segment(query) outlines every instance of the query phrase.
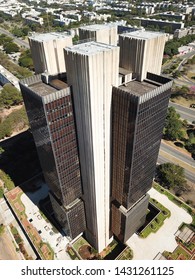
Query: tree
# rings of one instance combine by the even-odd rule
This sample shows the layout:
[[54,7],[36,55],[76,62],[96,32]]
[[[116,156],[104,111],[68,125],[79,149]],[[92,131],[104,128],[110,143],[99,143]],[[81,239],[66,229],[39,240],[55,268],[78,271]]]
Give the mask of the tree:
[[184,136],[182,129],[183,128],[183,124],[181,120],[180,121],[180,116],[176,111],[174,107],[169,107],[167,113],[166,119],[165,121],[165,125],[163,133],[166,138],[170,140],[182,139]]
[[32,58],[28,57],[23,57],[19,58],[19,65],[23,67],[28,68],[31,70],[33,70],[33,62]]
[[19,52],[19,46],[16,44],[12,42],[9,43],[8,42],[5,46],[4,44],[4,50],[5,52],[11,54],[9,53]]
[[162,164],[157,167],[157,176],[160,180],[161,184],[169,189],[172,188],[177,192],[181,192],[186,190],[187,188],[187,186],[184,172],[184,168],[183,168],[178,165],[177,165],[170,163],[164,163],[166,164]]
[[12,34],[17,37],[23,37],[24,35],[22,29],[17,27],[14,27],[11,31]]
[[0,107],[7,106],[17,105],[21,103],[23,101],[22,96],[20,92],[20,91],[10,84],[6,84],[5,86],[4,84],[2,91],[0,93]]
[[13,42],[13,39],[10,37],[4,34],[1,34],[0,37],[0,45],[4,45],[3,46],[8,43]]
[[175,70],[177,71],[174,71],[172,75],[174,77],[172,78],[177,78],[181,76],[181,72],[179,70]]
[[75,35],[72,40],[73,40],[73,44],[74,44],[78,43],[79,39],[79,36],[77,35]]
[[190,133],[189,135],[189,139],[186,141],[185,148],[191,153],[193,158],[195,159],[195,137],[194,133]]

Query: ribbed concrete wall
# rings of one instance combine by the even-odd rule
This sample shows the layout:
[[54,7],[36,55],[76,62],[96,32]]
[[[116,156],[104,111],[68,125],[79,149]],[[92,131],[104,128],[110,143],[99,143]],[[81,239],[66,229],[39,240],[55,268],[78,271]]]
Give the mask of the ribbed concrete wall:
[[43,40],[41,41],[36,39],[36,37],[30,37],[29,40],[29,44],[31,49],[33,61],[34,66],[36,75],[37,74],[47,72],[52,75],[59,73],[65,72],[66,70],[64,57],[64,53],[63,49],[67,46],[72,46],[72,39],[73,38],[70,36],[59,38],[48,40]]
[[155,35],[150,38],[144,38],[144,31],[140,32],[140,37],[134,37],[134,32],[126,34],[119,36],[120,56],[120,66],[128,70],[132,71],[133,75],[140,81],[146,78],[147,71],[159,75],[161,71],[161,68],[165,43],[165,35],[163,34],[156,33],[156,37]]
[[118,26],[109,24],[107,25],[103,24],[101,25],[94,25],[86,26],[79,28],[79,38],[80,40],[84,40],[91,39],[91,38],[97,42],[108,44],[116,46],[117,44],[118,37],[117,32],[117,27]]
[[110,185],[110,127],[111,99],[112,85],[118,85],[119,48],[91,42],[92,43],[83,44],[65,49],[65,58],[67,70],[68,84],[72,86],[79,148],[82,179],[84,193],[84,197],[86,213],[86,219],[88,231],[86,233],[88,239],[94,247],[101,251],[109,244],[109,207]]

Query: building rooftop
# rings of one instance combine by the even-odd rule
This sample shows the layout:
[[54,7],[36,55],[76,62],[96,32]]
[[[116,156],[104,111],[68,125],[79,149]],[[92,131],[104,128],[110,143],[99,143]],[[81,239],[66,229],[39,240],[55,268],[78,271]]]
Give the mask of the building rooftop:
[[63,32],[63,33],[52,32],[50,33],[34,33],[28,38],[31,40],[35,40],[40,42],[47,41],[62,39],[64,39],[68,37],[72,37],[73,36],[66,34],[68,33]]
[[156,32],[141,30],[136,30],[138,31],[128,32],[130,33],[125,33],[121,35],[120,36],[132,38],[141,39],[146,39],[144,40],[156,38],[161,36],[165,36],[165,34],[164,33]]
[[159,85],[156,84],[152,82],[145,80],[141,82],[139,81],[134,80],[132,81],[127,83],[127,84],[119,86],[119,88],[127,92],[134,94],[136,96],[141,96],[153,90],[159,86]]
[[49,85],[44,83],[41,81],[38,82],[30,85],[29,84],[29,88],[33,90],[33,93],[34,91],[37,95],[41,96],[45,96],[50,94],[57,91],[56,90],[54,87],[53,87]]
[[127,74],[133,73],[131,71],[121,67],[119,67],[119,74],[125,75],[129,75]]
[[93,42],[89,42],[72,46],[71,47],[67,47],[65,48],[66,50],[71,52],[80,54],[91,55],[96,53],[105,51],[110,50],[119,47],[105,44],[92,41]]
[[109,23],[111,24],[96,24],[80,27],[79,29],[92,31],[96,31],[104,29],[109,29],[113,27],[117,27],[116,24],[115,24]]

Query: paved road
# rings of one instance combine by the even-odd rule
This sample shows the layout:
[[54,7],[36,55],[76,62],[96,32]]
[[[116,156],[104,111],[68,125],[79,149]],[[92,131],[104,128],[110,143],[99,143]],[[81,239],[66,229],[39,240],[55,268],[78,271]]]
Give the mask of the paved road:
[[179,151],[171,146],[168,145],[162,142],[161,143],[161,147],[160,145],[161,150],[175,157],[189,165],[195,168],[195,160],[190,156],[186,154]]
[[7,35],[13,38],[14,42],[18,44],[20,46],[22,46],[26,48],[29,48],[29,44],[26,42],[20,39],[19,39],[9,32],[8,31],[1,28],[0,29],[0,35],[2,33]]
[[[186,179],[195,184],[195,177],[194,173],[189,171],[190,170],[184,169],[185,173],[185,175]],[[158,163],[161,164],[169,162],[170,162],[172,161],[168,159],[167,159],[161,155],[159,153],[158,159]],[[174,163],[176,162],[171,162],[173,163]]]
[[192,121],[195,121],[195,109],[188,108],[172,102],[169,102],[169,106],[171,106],[175,108],[176,110],[180,115],[182,119],[186,119],[188,122],[192,123]]
[[182,60],[178,68],[179,72],[180,71],[183,65],[191,56],[195,55],[195,50],[194,50],[190,52],[182,56],[181,55]]
[[179,56],[175,58],[173,58],[169,61],[163,65],[162,66],[162,71],[169,68],[177,62],[179,62],[181,58],[182,60],[179,65],[178,68],[179,72],[180,71],[183,65],[191,56],[195,55],[195,50],[192,51],[186,54]]

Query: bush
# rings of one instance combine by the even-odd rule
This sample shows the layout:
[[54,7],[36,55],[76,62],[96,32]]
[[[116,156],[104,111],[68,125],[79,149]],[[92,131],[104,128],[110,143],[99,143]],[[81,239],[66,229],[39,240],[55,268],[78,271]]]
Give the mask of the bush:
[[183,143],[179,142],[174,142],[174,144],[178,147],[184,148],[182,147],[184,147]]
[[163,215],[167,216],[169,214],[164,210],[162,211]]

